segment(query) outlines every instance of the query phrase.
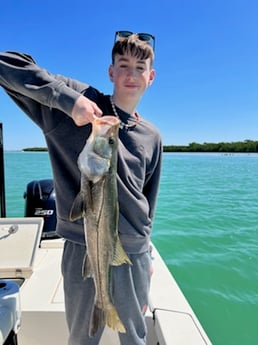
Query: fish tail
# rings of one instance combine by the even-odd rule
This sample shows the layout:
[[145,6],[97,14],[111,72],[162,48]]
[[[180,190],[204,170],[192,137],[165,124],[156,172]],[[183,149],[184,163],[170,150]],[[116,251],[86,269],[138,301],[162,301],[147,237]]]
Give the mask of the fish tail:
[[106,320],[106,322],[107,326],[121,333],[126,333],[126,330],[121,320],[120,319],[116,309],[113,305],[110,305],[110,306],[107,311]]
[[109,305],[108,309],[104,310],[94,305],[94,309],[91,322],[90,332],[90,336],[93,337],[99,329],[100,328],[104,326],[105,324],[110,328],[121,333],[126,333],[126,330],[121,320],[120,319],[116,309],[113,305]]
[[102,309],[98,308],[95,304],[91,321],[90,333],[88,334],[92,337],[95,335],[99,328],[104,326],[106,323],[106,311]]

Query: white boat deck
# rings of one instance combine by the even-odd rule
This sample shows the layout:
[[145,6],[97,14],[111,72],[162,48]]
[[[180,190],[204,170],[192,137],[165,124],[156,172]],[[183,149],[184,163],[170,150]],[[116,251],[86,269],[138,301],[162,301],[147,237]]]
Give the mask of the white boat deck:
[[[17,233],[5,238],[4,243],[0,239],[0,278],[19,279],[24,271],[27,277],[20,288],[21,314],[21,327],[18,333],[18,345],[66,345],[68,333],[65,320],[64,299],[62,285],[62,277],[60,268],[63,244],[63,240],[46,240],[41,242],[41,246],[35,252],[32,250],[35,259],[32,265],[28,264],[29,268],[21,267],[15,262],[16,268],[12,266],[8,260],[8,252],[1,249],[9,244],[9,254],[15,249],[18,261],[23,259],[19,256],[21,252],[27,253],[20,246],[18,234],[22,227],[26,228],[28,232],[35,231],[35,227],[39,226],[38,219],[26,218],[18,219],[0,219],[0,230],[17,223],[20,229]],[[147,345],[206,345],[211,343],[193,311],[154,246],[153,253],[154,274],[152,278],[149,309],[147,316],[148,334]],[[120,345],[116,332],[106,328],[99,345]],[[5,259],[6,267],[3,267],[3,254]],[[36,244],[39,237],[35,236]]]

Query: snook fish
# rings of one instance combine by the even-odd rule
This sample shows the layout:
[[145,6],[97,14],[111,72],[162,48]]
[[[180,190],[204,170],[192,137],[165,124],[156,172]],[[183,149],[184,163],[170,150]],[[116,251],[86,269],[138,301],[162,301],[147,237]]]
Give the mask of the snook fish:
[[96,333],[99,327],[106,325],[113,329],[123,333],[127,332],[119,317],[116,309],[112,303],[110,293],[110,269],[112,265],[131,264],[130,260],[122,247],[118,235],[118,216],[117,185],[116,175],[117,165],[117,155],[119,120],[113,116],[103,116],[105,117],[93,119],[92,128],[92,132],[78,158],[78,166],[81,173],[81,189],[74,202],[71,210],[70,219],[73,221],[82,217],[84,218],[85,237],[87,250],[84,262],[83,273],[84,277],[93,277],[95,285],[95,298],[89,334],[92,336]]

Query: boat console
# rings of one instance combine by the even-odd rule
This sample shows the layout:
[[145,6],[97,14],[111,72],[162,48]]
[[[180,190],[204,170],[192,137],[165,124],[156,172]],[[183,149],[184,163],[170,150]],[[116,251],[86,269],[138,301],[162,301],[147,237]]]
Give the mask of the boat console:
[[31,276],[33,271],[33,266],[35,255],[39,246],[43,223],[42,218],[14,218],[0,218],[0,345],[14,345],[18,344],[17,335],[21,327],[21,315],[20,288],[25,280]]

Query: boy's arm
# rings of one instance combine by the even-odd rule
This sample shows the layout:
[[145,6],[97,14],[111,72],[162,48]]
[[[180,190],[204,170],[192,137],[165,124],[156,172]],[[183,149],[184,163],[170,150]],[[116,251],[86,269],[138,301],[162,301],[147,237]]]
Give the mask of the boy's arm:
[[149,216],[153,221],[156,205],[160,181],[162,162],[162,153],[163,149],[161,137],[157,138],[156,148],[154,151],[153,159],[152,168],[150,172],[146,177],[146,179],[143,192],[149,203],[150,208],[150,212]]
[[40,68],[29,55],[13,52],[7,52],[5,53],[0,53],[0,84],[8,93],[12,94],[16,93],[50,108],[55,108],[62,111],[72,117],[77,125],[83,125],[92,120],[94,116],[94,114],[98,116],[102,113],[95,103],[80,94],[89,86],[87,85],[65,77],[52,75],[44,69]]

